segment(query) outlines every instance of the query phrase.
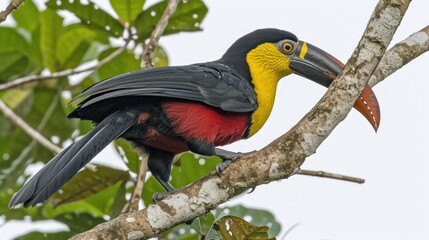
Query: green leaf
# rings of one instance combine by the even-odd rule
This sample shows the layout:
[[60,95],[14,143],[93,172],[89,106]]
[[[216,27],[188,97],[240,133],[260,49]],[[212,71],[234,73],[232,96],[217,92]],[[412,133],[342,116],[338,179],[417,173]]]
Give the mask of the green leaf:
[[[98,78],[102,80],[111,77],[128,72],[134,71],[140,69],[140,60],[135,57],[134,53],[128,51],[124,51],[113,60],[105,64],[101,67],[97,69]],[[112,48],[105,51],[100,54],[99,59],[100,60],[104,58],[116,50],[118,48]]]
[[[158,240],[199,240],[199,234],[192,230],[190,226],[186,224],[180,224],[164,232],[158,236]],[[205,238],[208,239],[210,238]]]
[[69,226],[71,232],[76,233],[80,233],[86,231],[99,224],[105,222],[105,220],[104,219],[99,217],[95,217],[87,213],[65,213],[55,217],[55,220],[62,222]]
[[217,222],[217,226],[218,232],[222,240],[226,240],[247,239],[249,240],[254,239],[262,239],[267,240],[274,239],[276,238],[268,238],[268,227],[264,226],[262,227],[258,227],[249,223],[241,218],[233,216],[224,216]]
[[124,180],[119,187],[118,191],[116,192],[114,200],[110,209],[110,214],[109,214],[111,218],[114,218],[121,214],[121,211],[127,202],[126,198],[125,197],[127,192],[126,191],[126,183]]
[[139,154],[138,150],[133,147],[132,144],[124,139],[117,139],[114,143],[114,145],[120,156],[124,158],[123,160],[124,160],[129,170],[135,173],[138,173],[139,169]]
[[6,81],[14,76],[23,75],[21,74],[26,73],[22,70],[26,69],[29,63],[29,59],[24,55],[18,51],[14,50],[15,51],[4,52],[0,52],[0,82],[5,81]]
[[34,31],[37,28],[40,23],[39,16],[40,13],[37,7],[33,2],[32,0],[27,0],[23,2],[22,6],[20,6],[18,10],[12,12],[13,17],[17,23],[18,27],[24,28],[30,32]]
[[166,52],[162,47],[158,45],[155,49],[154,53],[153,62],[155,67],[161,67],[168,66],[169,64],[168,56]]
[[[181,1],[177,7],[176,12],[172,15],[164,32],[163,35],[167,35],[184,31],[197,31],[201,30],[200,25],[208,11],[208,9],[205,5],[202,0],[190,0],[186,1]],[[167,1],[165,0],[155,4],[150,7],[138,15],[137,19],[135,20],[135,24],[137,32],[138,37],[144,39],[149,38],[156,25],[159,21],[161,17],[167,6]]]
[[24,100],[28,98],[33,91],[29,89],[14,89],[7,91],[1,98],[3,102],[5,102],[8,106],[8,107],[12,109],[12,110],[18,107]]
[[27,42],[23,36],[17,31],[17,29],[6,27],[0,27],[0,52],[6,52],[17,51],[24,55],[25,55],[28,50],[29,46]]
[[71,28],[69,28],[62,34],[58,40],[56,52],[56,57],[61,65],[61,69],[65,69],[74,68],[78,66],[81,62],[91,44],[91,41],[96,38],[96,33],[85,27],[77,25]]
[[248,219],[251,224],[259,226],[269,226],[270,228],[268,232],[270,237],[276,236],[281,230],[281,224],[277,221],[272,213],[266,210],[250,208],[240,205],[236,206],[219,208],[216,208],[216,215],[215,213],[216,218],[225,215],[229,215],[236,216],[241,218]]
[[216,166],[221,160],[220,158],[216,157],[207,157],[196,154],[189,152],[181,154],[180,158],[181,166],[173,166],[171,175],[172,179],[170,182],[174,187],[182,187],[189,184],[206,175],[210,172],[215,170]]
[[[55,209],[49,204],[44,204],[42,207],[42,218],[40,219],[52,219],[59,215],[66,213],[72,212],[85,213],[91,214],[93,216],[101,216],[105,215],[104,211],[99,207],[101,206],[96,205],[93,203],[88,201],[91,197],[90,198],[79,201],[74,202],[56,207]],[[100,204],[104,204],[103,200],[102,198]],[[94,194],[93,197],[98,195],[98,194]],[[99,193],[100,194],[105,192],[103,191]],[[100,201],[100,198],[96,198],[99,199]]]
[[77,174],[61,188],[61,191],[57,192],[50,198],[50,202],[53,207],[87,198],[115,184],[120,181],[127,181],[130,177],[128,172],[103,166],[97,166],[97,170],[95,172],[85,169]]
[[81,200],[58,206],[54,208],[49,204],[43,205],[42,209],[43,217],[45,218],[52,219],[62,214],[67,213],[87,213],[95,217],[105,217],[109,215],[111,211],[113,204],[123,182],[119,180],[116,184],[109,187],[104,190],[97,193],[87,198]]
[[[25,117],[26,122],[30,123],[34,128],[37,128],[37,124],[41,122],[45,118],[45,127],[40,131],[43,135],[49,139],[54,138],[58,138],[58,144],[59,146],[67,140],[69,140],[71,135],[76,128],[78,122],[74,121],[69,121],[66,117],[67,115],[64,109],[64,106],[61,97],[59,96],[61,91],[57,89],[53,89],[37,88],[35,92],[34,97],[32,100],[31,110]],[[44,160],[45,163],[52,158],[52,154],[49,154],[46,159],[42,158],[44,156],[39,156],[37,160]]]
[[[26,35],[27,32],[17,28],[0,27],[0,54],[5,54],[0,58],[2,58],[1,63],[7,65],[11,66],[11,69],[5,69],[6,65],[1,67],[4,68],[3,72],[0,76],[0,80],[6,80],[12,77],[25,75],[35,70],[35,66],[40,65],[37,61],[36,56],[33,56],[33,51],[30,47],[26,39],[22,34]],[[11,57],[10,61],[8,61],[8,57]]]
[[214,215],[210,212],[205,215],[206,216],[201,216],[193,220],[191,226],[195,231],[201,235],[207,236],[210,232],[211,231],[216,220]]
[[101,53],[100,49],[103,49],[104,45],[98,42],[92,42],[89,48],[85,53],[81,61],[82,63],[85,62],[91,61],[97,59],[100,53]]
[[62,34],[64,30],[63,25],[63,18],[58,15],[54,10],[47,9],[40,14],[41,29],[40,27],[40,49],[42,53],[44,64],[52,73],[58,70],[58,61],[56,57],[57,43],[58,40]]
[[133,23],[139,13],[143,11],[143,6],[145,2],[145,0],[110,0],[111,5],[118,15],[120,19],[133,25]]
[[[216,157],[212,157],[208,158],[188,152],[181,154],[180,158],[181,166],[173,166],[171,173],[171,183],[173,187],[177,188],[182,187],[193,182],[202,177],[206,175],[211,171],[215,170],[216,165],[220,162],[220,158]],[[143,191],[143,200],[146,206],[152,203],[152,196],[157,192],[164,192],[164,189],[152,175],[146,182]]]
[[58,0],[49,0],[46,4],[49,8],[59,10],[67,10],[75,14],[83,23],[95,28],[105,31],[114,37],[120,37],[124,30],[124,26],[116,19],[103,10],[98,6],[93,3],[94,2],[89,1],[87,5],[80,4],[80,1]]
[[[43,55],[41,49],[41,28],[40,23],[39,25],[35,30],[31,32],[31,38],[30,45],[28,53],[28,55],[31,61],[36,67],[35,71],[38,72],[42,71],[45,67],[44,66],[44,62]],[[39,22],[40,20],[40,15],[38,20]]]
[[88,230],[105,221],[103,218],[99,217],[91,216],[93,215],[87,213],[73,212],[68,212],[57,215],[54,219],[65,224],[69,227],[70,231],[54,232],[49,233],[43,232],[31,232],[21,236],[15,239],[24,240],[31,240],[62,239],[67,239],[77,234]]

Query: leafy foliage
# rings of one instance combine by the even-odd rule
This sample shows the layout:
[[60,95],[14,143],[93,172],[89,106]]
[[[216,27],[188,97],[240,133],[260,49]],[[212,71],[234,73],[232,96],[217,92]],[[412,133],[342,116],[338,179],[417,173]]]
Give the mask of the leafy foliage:
[[[171,17],[165,30],[164,35],[172,34],[184,31],[199,31],[201,30],[200,26],[201,22],[204,18],[208,10],[204,3],[200,0],[194,0],[192,1],[181,1],[177,7],[176,11]],[[151,33],[160,19],[163,12],[167,5],[167,1],[165,0],[151,6],[147,9],[140,13],[135,21],[136,28],[138,36],[143,39],[149,38]]]
[[275,238],[268,238],[268,227],[264,226],[262,227],[258,227],[254,225],[250,224],[244,220],[240,218],[232,216],[224,216],[217,222],[216,228],[222,240],[248,239],[251,240],[258,239],[271,240]]
[[8,79],[14,77],[25,75],[33,70],[35,64],[30,61],[31,57],[28,53],[29,44],[25,38],[25,37],[21,35],[17,29],[6,27],[0,27],[0,36],[2,36],[0,39],[0,82],[4,82]]
[[[140,69],[141,50],[143,43],[151,34],[167,5],[166,0],[145,7],[146,0],[109,0],[115,14],[110,13],[91,1],[84,4],[77,0],[48,0],[43,12],[30,0],[26,0],[22,7],[12,13],[16,26],[0,27],[0,84],[11,81],[23,76],[45,74],[71,69],[82,68],[83,64],[102,62],[109,58],[104,65],[99,65],[84,75],[63,77],[29,83],[20,87],[0,92],[0,99],[33,128],[57,145],[62,147],[91,130],[91,123],[86,121],[67,120],[67,115],[74,107],[66,105],[69,100],[94,83],[119,74]],[[104,166],[97,166],[97,171],[82,170],[57,193],[53,195],[47,204],[27,209],[22,208],[8,209],[8,203],[13,195],[34,171],[53,157],[53,153],[40,145],[1,113],[0,114],[0,194],[0,214],[5,221],[18,220],[36,221],[50,219],[63,223],[69,227],[68,231],[46,233],[32,232],[22,235],[17,239],[64,239],[93,227],[120,214],[125,205],[134,186],[132,179],[138,171],[139,155],[131,145],[124,140],[115,141],[115,148],[128,167],[126,171]],[[216,158],[206,158],[185,152],[173,168],[171,184],[176,187],[181,187],[192,182],[213,170],[220,159]],[[180,3],[175,13],[170,20],[164,35],[201,30],[201,24],[208,10],[202,0],[187,0]],[[222,208],[195,220],[192,225],[178,226],[161,235],[159,239],[198,239],[199,235],[219,237],[213,229],[218,218],[223,215],[227,208]],[[270,235],[278,233],[279,225],[269,213],[237,206],[229,208],[231,212],[242,218],[248,215],[257,216],[252,219],[251,224],[272,224]],[[152,195],[164,190],[151,176],[144,185],[143,200],[146,205],[150,204]],[[153,60],[156,67],[168,66],[168,54],[162,46],[157,46]],[[123,52],[115,57],[110,55],[125,44],[129,44]],[[72,20],[68,19],[71,14]]]
[[266,210],[250,208],[240,205],[236,206],[228,207],[221,207],[217,208],[215,212],[216,218],[220,218],[220,217],[229,215],[239,217],[243,219],[251,224],[258,226],[269,226],[268,234],[271,238],[279,234],[281,230],[281,226],[279,222],[275,218],[273,214]]
[[40,24],[41,24],[40,29],[40,49],[42,53],[43,61],[44,65],[51,71],[59,70],[58,64],[58,60],[56,59],[57,39],[61,36],[64,31],[63,22],[63,18],[59,16],[56,12],[50,9],[47,9],[41,13]]
[[98,166],[94,171],[86,169],[80,172],[76,175],[68,182],[63,186],[61,190],[56,193],[50,198],[50,202],[53,207],[56,207],[68,203],[84,199],[97,193],[120,181],[126,181],[130,179],[128,172],[115,169],[108,167]]
[[110,2],[112,6],[118,15],[121,20],[128,23],[133,24],[134,21],[140,12],[142,12],[144,3],[145,3],[145,0],[110,0]]
[[80,1],[58,0],[50,0],[46,3],[49,8],[57,10],[67,10],[73,13],[80,19],[82,23],[94,28],[104,31],[108,33],[113,37],[120,37],[124,30],[124,26],[116,19],[103,10],[98,6],[91,2],[86,5],[80,3]]

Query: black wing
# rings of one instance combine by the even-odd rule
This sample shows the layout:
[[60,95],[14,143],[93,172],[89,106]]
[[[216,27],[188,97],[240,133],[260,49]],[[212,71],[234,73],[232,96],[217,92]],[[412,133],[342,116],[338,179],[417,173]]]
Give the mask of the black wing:
[[84,108],[88,106],[101,101],[118,97],[135,96],[154,96],[174,98],[190,100],[202,102],[214,107],[220,108],[226,111],[235,112],[249,112],[254,111],[257,107],[256,95],[251,83],[242,78],[230,68],[220,63],[205,63],[185,66],[154,68],[141,70],[117,76],[111,78],[100,82],[87,89],[74,99],[73,98],[72,102],[79,98],[88,97],[78,105],[78,108]]

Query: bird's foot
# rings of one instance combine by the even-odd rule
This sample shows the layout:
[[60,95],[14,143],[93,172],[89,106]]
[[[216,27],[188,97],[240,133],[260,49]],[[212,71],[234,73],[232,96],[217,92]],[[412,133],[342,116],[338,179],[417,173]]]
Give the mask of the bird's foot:
[[232,162],[232,160],[224,160],[224,161],[216,165],[216,174],[220,177],[221,172],[223,172]]
[[227,160],[235,161],[239,159],[256,151],[247,152],[241,153],[243,152],[236,152],[228,151],[223,149],[215,148],[215,155],[218,156],[224,160],[224,161]]
[[159,192],[155,193],[152,197],[152,200],[154,204],[157,203],[157,202],[162,200],[175,193],[176,191],[177,190],[173,190],[166,192],[161,192],[163,193]]
[[215,155],[216,155],[223,159],[223,162],[219,163],[216,167],[216,172],[219,177],[221,173],[221,172],[225,170],[231,163],[241,158],[254,152],[255,151],[242,153],[240,152],[233,152],[222,149],[216,148],[215,151]]

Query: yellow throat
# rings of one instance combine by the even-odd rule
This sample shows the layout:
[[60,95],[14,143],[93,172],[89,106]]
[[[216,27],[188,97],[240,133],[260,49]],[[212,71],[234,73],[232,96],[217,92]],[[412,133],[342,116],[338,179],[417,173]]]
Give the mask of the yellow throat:
[[251,117],[251,124],[248,137],[253,135],[260,130],[268,118],[272,110],[274,103],[277,85],[278,81],[285,76],[286,76],[294,72],[289,67],[290,59],[283,54],[271,43],[263,43],[252,50],[247,54],[246,59],[247,63],[248,63],[257,98],[258,108],[253,113]]

